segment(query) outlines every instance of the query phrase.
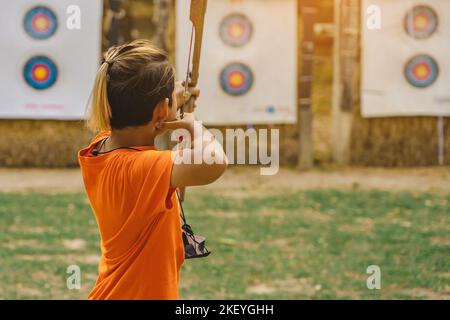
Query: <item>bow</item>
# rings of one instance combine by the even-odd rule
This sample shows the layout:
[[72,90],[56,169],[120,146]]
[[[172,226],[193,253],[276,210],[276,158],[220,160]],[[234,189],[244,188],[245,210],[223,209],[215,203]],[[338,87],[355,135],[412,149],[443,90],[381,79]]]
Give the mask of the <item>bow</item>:
[[[190,39],[190,44],[186,75],[186,79],[184,83],[185,90],[184,92],[185,98],[189,97],[189,88],[196,87],[198,83],[200,62],[202,45],[204,24],[207,6],[207,0],[191,0],[190,15],[190,19],[192,23],[192,27]],[[191,98],[183,105],[183,112],[192,112],[194,108],[195,98]],[[192,66],[191,63],[191,55],[192,57]],[[194,34],[195,36],[195,42],[194,39]]]
[[[187,67],[186,78],[184,84],[184,96],[186,100],[189,96],[189,88],[197,87],[199,76],[199,72],[201,53],[203,36],[204,24],[208,0],[191,0],[190,15],[190,19],[192,23],[192,26],[190,38],[190,44]],[[195,98],[191,97],[186,101],[181,110],[182,113],[187,112],[193,112],[195,103]],[[180,200],[184,202],[185,196],[185,188],[180,188]],[[195,42],[194,39],[194,34],[195,36]]]

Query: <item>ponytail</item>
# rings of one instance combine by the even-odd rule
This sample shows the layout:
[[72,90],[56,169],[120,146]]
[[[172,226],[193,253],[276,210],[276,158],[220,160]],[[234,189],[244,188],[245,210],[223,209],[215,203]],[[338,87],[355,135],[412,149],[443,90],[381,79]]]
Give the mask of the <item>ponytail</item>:
[[92,99],[91,110],[87,121],[87,125],[90,130],[94,132],[110,130],[111,107],[108,100],[107,89],[108,65],[105,61],[101,66],[97,74],[93,91],[92,95]]
[[110,130],[111,108],[108,98],[107,84],[109,67],[113,58],[118,54],[118,47],[111,47],[104,55],[104,61],[100,67],[96,77],[92,95],[92,101],[91,110],[87,122],[87,126],[91,131],[96,132]]

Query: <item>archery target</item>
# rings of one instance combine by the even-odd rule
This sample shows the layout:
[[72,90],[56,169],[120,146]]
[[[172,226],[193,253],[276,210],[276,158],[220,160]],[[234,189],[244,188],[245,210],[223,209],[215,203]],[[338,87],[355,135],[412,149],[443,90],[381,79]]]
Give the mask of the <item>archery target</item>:
[[228,94],[235,96],[239,96],[247,93],[251,88],[253,84],[253,76],[252,72],[249,67],[244,64],[240,63],[233,63],[226,66],[222,71],[220,77],[221,85],[223,90]]
[[[450,0],[428,0],[424,6],[424,1],[416,0],[403,1],[381,0],[363,0],[362,7],[361,27],[362,33],[361,112],[363,117],[430,116],[450,116],[450,49],[450,42],[448,38],[450,31]],[[380,6],[382,14],[382,22],[381,29],[369,29],[366,24],[369,14],[366,9],[372,5]]]
[[408,81],[413,87],[420,88],[425,88],[431,86],[436,80],[438,76],[438,66],[436,61],[431,57],[427,55],[418,55],[409,60],[407,64],[405,70],[405,75]]
[[435,11],[431,7],[422,5],[419,5],[412,8],[412,10],[407,13],[405,17],[405,27],[408,34],[414,38],[419,39],[425,39],[430,37],[434,34],[437,29],[438,25],[438,17]]
[[24,78],[28,85],[35,89],[40,90],[44,90],[49,88],[53,86],[57,79],[58,70],[55,64],[50,58],[43,56],[38,56],[30,59],[26,64],[24,68]]
[[[241,0],[237,1],[223,0],[210,0],[208,4],[203,35],[199,82],[198,86],[202,91],[202,96],[197,102],[196,112],[201,120],[208,125],[256,125],[297,123],[297,58],[298,29],[297,0]],[[176,45],[177,77],[183,80],[186,76],[186,61],[189,54],[189,42],[192,25],[189,20],[190,12],[190,1],[176,1]]]
[[[77,120],[85,118],[86,111],[98,69],[101,53],[102,0],[15,0],[13,1],[3,1],[0,13],[0,42],[6,44],[0,52],[0,119],[38,119]],[[80,28],[70,29],[65,25],[74,26],[74,20],[80,21]],[[76,7],[80,10],[67,10]]]
[[222,22],[220,28],[220,36],[225,44],[236,47],[242,46],[248,43],[252,37],[253,27],[248,17],[242,14],[232,14],[225,17]]
[[57,18],[55,14],[50,8],[42,6],[38,6],[31,9],[25,14],[24,23],[24,27],[26,31],[32,38],[37,39],[45,39],[49,38],[54,35],[57,29],[58,25]]

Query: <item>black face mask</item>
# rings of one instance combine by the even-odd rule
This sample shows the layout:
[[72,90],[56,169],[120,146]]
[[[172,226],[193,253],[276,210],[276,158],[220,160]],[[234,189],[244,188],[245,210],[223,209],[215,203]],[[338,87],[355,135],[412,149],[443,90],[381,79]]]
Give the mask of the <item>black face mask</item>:
[[[176,192],[177,198],[181,211],[181,218],[183,222],[182,229],[182,236],[184,247],[185,255],[185,259],[190,259],[207,257],[211,253],[206,247],[206,238],[202,236],[196,235],[194,233],[191,226],[187,222],[182,204],[178,192]],[[101,152],[94,148],[92,151],[92,155],[96,156],[112,152],[116,150],[123,149],[133,150],[138,152],[143,151],[138,149],[127,147],[119,147],[109,151]],[[108,138],[107,138],[102,141],[99,150],[102,147]]]

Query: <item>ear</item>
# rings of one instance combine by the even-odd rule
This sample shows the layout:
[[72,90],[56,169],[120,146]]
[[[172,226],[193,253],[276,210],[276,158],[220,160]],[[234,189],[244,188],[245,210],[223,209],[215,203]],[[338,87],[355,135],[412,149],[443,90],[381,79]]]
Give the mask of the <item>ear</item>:
[[163,122],[168,118],[169,114],[169,99],[167,98],[158,103],[154,110],[152,122],[156,124]]

